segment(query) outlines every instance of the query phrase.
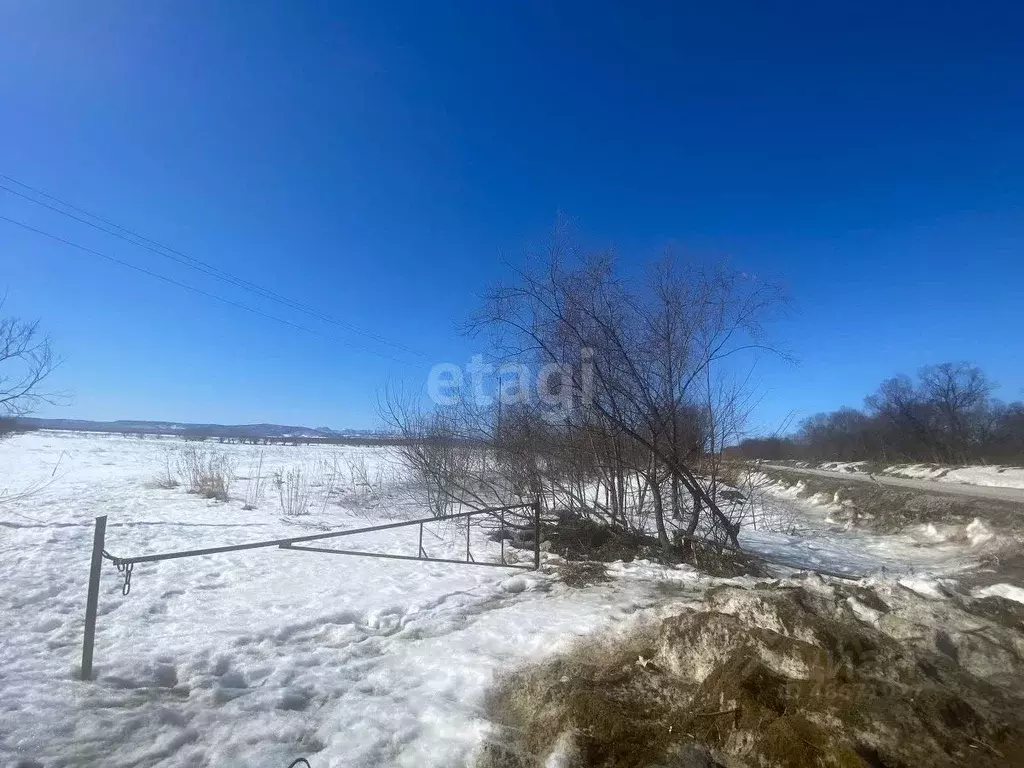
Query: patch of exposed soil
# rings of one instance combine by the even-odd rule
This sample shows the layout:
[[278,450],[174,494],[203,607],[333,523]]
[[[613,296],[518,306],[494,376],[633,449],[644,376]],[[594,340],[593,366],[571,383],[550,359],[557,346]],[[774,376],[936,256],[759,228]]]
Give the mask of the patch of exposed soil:
[[566,561],[561,564],[558,569],[563,583],[571,587],[587,587],[610,580],[604,563],[596,561]]
[[708,544],[693,543],[690,547],[672,546],[667,550],[661,546],[656,537],[614,530],[600,523],[577,517],[561,519],[557,525],[544,526],[541,539],[551,551],[570,561],[612,562],[617,561],[631,562],[635,559],[644,559],[669,565],[687,563],[710,575],[724,577],[747,575],[760,576],[769,575],[763,563],[754,556]]
[[501,681],[488,706],[499,728],[477,757],[479,768],[674,766],[877,766],[915,768],[922,766],[999,766],[1024,764],[1024,635],[1017,606],[999,598],[930,600],[891,582],[869,587],[828,584],[813,576],[763,584],[754,589],[722,586],[708,593],[703,610],[685,612],[622,638],[591,642],[551,661],[515,672]]

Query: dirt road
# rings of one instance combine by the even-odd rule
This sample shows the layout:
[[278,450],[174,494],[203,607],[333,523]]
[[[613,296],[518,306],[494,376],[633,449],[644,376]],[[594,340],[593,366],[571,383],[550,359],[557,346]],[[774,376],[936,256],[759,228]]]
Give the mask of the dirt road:
[[1024,504],[1024,489],[959,484],[935,481],[846,472],[841,472],[804,468],[800,468],[771,464],[762,464],[762,466],[775,470],[797,474],[814,475],[829,478],[915,489],[933,493],[965,496],[982,499],[996,499]]

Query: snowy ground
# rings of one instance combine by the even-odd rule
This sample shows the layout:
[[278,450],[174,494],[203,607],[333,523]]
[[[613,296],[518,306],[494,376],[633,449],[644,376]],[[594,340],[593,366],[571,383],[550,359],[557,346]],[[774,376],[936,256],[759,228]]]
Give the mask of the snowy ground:
[[883,472],[895,476],[911,478],[932,479],[942,482],[986,486],[1024,489],[1024,468],[1018,467],[986,466],[971,466],[955,468],[937,467],[930,465],[901,465],[888,468]]
[[[980,465],[960,467],[947,467],[929,464],[903,464],[886,467],[880,474],[913,479],[920,479],[951,483],[994,487],[1017,488],[1024,489],[1024,468],[1020,467],[989,465]],[[814,468],[831,471],[858,473],[866,473],[870,465],[866,462],[826,462],[814,465]]]
[[842,503],[826,493],[806,497],[804,482],[788,485],[761,476],[755,478],[755,489],[749,492],[747,515],[740,536],[742,546],[771,558],[803,566],[859,576],[890,575],[937,575],[953,573],[968,567],[995,544],[995,537],[982,520],[976,520],[966,526],[918,525],[898,534],[879,534],[853,529]]
[[[584,589],[567,589],[554,573],[391,561],[269,549],[136,565],[127,598],[113,566],[105,563],[96,644],[96,682],[76,680],[94,517],[108,514],[107,550],[123,556],[282,537],[423,516],[381,448],[265,446],[264,474],[300,467],[315,483],[327,483],[323,467],[341,468],[329,504],[314,503],[306,517],[283,517],[273,486],[254,510],[243,510],[247,481],[236,482],[230,501],[221,503],[153,485],[172,455],[190,445],[175,439],[145,439],[64,433],[34,433],[0,443],[0,486],[6,486],[6,500],[0,499],[0,763],[28,766],[286,766],[297,756],[307,756],[314,768],[369,766],[454,766],[467,764],[488,727],[482,702],[497,672],[565,647],[581,634],[670,612],[695,601],[712,581],[685,567],[671,569],[640,562],[612,566],[612,582]],[[931,574],[961,566],[971,549],[942,535],[887,537],[845,531],[830,521],[828,501],[806,502],[779,491],[742,538],[749,547],[790,560],[860,573],[888,570]],[[365,535],[343,546],[415,554],[416,528]],[[463,531],[435,526],[423,543],[434,556],[456,555],[465,542]],[[248,473],[257,448],[200,444],[233,455],[240,476]],[[473,529],[472,546],[477,559],[496,559],[498,546]],[[22,500],[11,497],[29,486],[36,491]]]

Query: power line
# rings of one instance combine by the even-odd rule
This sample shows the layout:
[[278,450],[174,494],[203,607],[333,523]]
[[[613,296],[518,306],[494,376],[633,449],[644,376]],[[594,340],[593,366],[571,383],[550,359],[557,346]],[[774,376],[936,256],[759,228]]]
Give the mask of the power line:
[[308,315],[324,322],[335,325],[351,332],[420,357],[427,357],[422,352],[351,324],[334,318],[306,305],[232,274],[213,265],[144,236],[7,175],[0,172],[0,178],[15,184],[40,196],[97,221],[102,225],[63,210],[3,184],[0,188],[27,201],[55,212],[167,259]]
[[413,364],[370,348],[328,335],[299,324],[270,314],[219,295],[212,293],[131,263],[82,245],[0,214],[0,221],[4,221],[79,250],[186,290],[282,324],[291,328],[311,334],[330,341],[334,341],[371,354],[405,365]]

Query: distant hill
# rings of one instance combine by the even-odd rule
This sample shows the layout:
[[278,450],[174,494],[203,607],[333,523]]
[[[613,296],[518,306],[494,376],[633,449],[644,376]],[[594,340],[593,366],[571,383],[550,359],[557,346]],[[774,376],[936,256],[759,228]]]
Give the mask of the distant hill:
[[76,419],[53,419],[25,417],[17,420],[20,426],[30,429],[43,429],[141,434],[155,434],[235,438],[275,438],[370,439],[384,436],[372,430],[336,430],[326,427],[315,428],[264,423],[258,424],[234,425],[136,420],[96,421]]

